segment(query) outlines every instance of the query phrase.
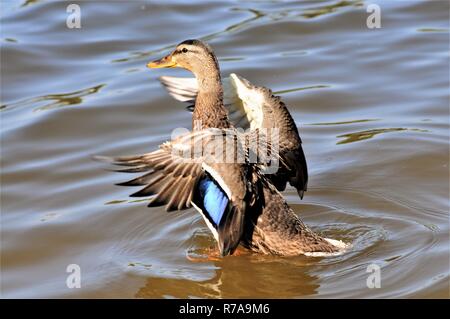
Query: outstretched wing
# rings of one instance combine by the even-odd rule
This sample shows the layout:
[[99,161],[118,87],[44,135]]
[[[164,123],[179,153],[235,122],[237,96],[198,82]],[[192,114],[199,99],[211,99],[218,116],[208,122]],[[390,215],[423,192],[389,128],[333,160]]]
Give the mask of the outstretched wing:
[[[278,96],[274,96],[271,90],[264,87],[259,87],[252,84],[247,80],[235,74],[230,74],[230,77],[223,79],[224,97],[224,105],[228,110],[230,120],[236,128],[251,129],[275,128],[279,129],[280,158],[284,159],[285,163],[278,172],[269,177],[279,190],[284,190],[288,182],[297,189],[299,196],[303,199],[303,193],[307,190],[308,176],[307,166],[301,140],[295,123],[287,108]],[[195,78],[183,78],[164,76],[159,79],[172,97],[182,102],[194,104],[198,90],[198,86]]]
[[264,140],[264,136],[257,136],[255,130],[251,134],[239,133],[235,130],[208,129],[191,133],[161,145],[159,150],[142,155],[121,157],[95,157],[99,160],[123,167],[116,171],[123,172],[145,172],[145,174],[126,182],[118,184],[125,186],[144,186],[141,190],[131,195],[136,197],[147,196],[154,196],[148,206],[159,206],[166,205],[166,210],[181,210],[193,206],[201,213],[218,242],[222,255],[232,254],[242,238],[246,203],[253,201],[254,192],[248,189],[252,185],[248,181],[249,172],[259,163],[248,164],[249,153],[254,152],[259,160],[267,161],[266,150],[258,155],[258,148],[251,148],[247,146],[254,144],[252,139]]
[[202,162],[206,160],[206,154],[202,153],[203,149],[213,142],[215,137],[222,132],[219,129],[213,130],[206,130],[195,132],[181,136],[169,142],[162,144],[158,150],[142,155],[114,157],[96,156],[95,159],[114,165],[125,167],[117,169],[118,172],[135,173],[145,172],[145,174],[131,180],[117,184],[121,186],[145,186],[141,189],[129,196],[134,197],[144,197],[153,196],[148,205],[149,207],[166,205],[166,210],[169,211],[186,209],[192,207],[191,203],[195,186],[199,179],[203,176]]
[[133,197],[142,197],[153,196],[148,205],[150,207],[166,205],[166,210],[169,211],[186,209],[192,207],[191,202],[193,194],[193,190],[198,179],[202,174],[201,164],[195,163],[182,163],[175,157],[171,156],[169,144],[156,151],[142,155],[110,158],[97,156],[96,159],[112,164],[127,167],[124,169],[117,169],[116,172],[125,172],[130,173],[145,172],[145,174],[131,180],[116,184],[122,186],[145,186],[141,189],[129,196]]
[[172,97],[179,101],[191,104],[195,104],[196,97],[198,92],[198,86],[196,78],[186,78],[166,76],[160,77],[160,81],[167,90]]
[[[228,111],[229,118],[234,127],[246,129],[252,127],[258,127],[258,125],[255,121],[259,121],[262,119],[256,117],[259,113],[243,104],[234,86],[233,87],[231,76],[228,78],[223,79],[224,105]],[[190,107],[195,104],[196,97],[198,92],[198,86],[195,78],[186,78],[166,76],[161,76],[160,81],[172,97],[179,101],[189,104]],[[258,108],[257,104],[252,104],[252,106],[256,105]]]

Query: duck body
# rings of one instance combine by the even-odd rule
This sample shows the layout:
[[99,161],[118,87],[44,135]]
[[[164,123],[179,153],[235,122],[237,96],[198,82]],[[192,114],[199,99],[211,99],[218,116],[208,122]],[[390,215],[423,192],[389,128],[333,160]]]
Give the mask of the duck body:
[[247,221],[245,225],[247,228],[241,241],[243,246],[255,252],[269,255],[292,256],[302,255],[323,256],[337,254],[341,252],[345,249],[345,244],[341,242],[327,239],[320,236],[303,223],[288,205],[282,196],[275,187],[268,185],[262,189],[264,202],[254,208],[252,216]]

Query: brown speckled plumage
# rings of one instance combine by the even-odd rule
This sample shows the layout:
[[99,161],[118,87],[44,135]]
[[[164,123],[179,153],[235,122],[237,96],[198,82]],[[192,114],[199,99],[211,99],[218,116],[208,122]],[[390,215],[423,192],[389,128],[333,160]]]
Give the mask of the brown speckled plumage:
[[278,190],[283,191],[286,186],[287,181],[297,189],[299,195],[302,199],[304,193],[307,189],[308,175],[306,159],[302,147],[302,142],[295,122],[286,106],[280,97],[273,95],[271,90],[267,88],[254,86],[244,78],[237,76],[242,83],[250,90],[254,90],[260,92],[264,97],[265,102],[262,109],[263,115],[262,128],[279,130],[279,147],[280,155],[284,161],[284,165],[282,165],[277,173],[269,176],[269,177]]
[[267,254],[272,254],[286,256],[293,256],[310,252],[335,252],[339,250],[323,238],[312,231],[303,223],[288,205],[280,193],[271,185],[266,182],[262,182],[265,184],[262,188],[263,197],[251,210],[253,214],[246,219],[244,235],[241,241],[242,245],[256,252]]

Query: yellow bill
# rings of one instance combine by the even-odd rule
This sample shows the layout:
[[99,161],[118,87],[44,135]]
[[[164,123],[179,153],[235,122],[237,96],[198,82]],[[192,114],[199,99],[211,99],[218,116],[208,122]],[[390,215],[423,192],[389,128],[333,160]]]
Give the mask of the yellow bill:
[[175,60],[176,59],[173,59],[172,55],[167,55],[169,56],[164,57],[161,59],[150,62],[147,65],[148,68],[169,68],[176,67],[178,66]]

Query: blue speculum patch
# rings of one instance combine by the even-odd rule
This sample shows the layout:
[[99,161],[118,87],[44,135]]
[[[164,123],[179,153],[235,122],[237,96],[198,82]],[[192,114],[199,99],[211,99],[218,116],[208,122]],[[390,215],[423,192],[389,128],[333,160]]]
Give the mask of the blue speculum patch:
[[203,200],[203,205],[205,209],[205,213],[209,215],[216,226],[218,226],[222,218],[228,203],[228,199],[226,195],[222,189],[213,181],[208,177],[200,181],[199,187],[201,196]]

